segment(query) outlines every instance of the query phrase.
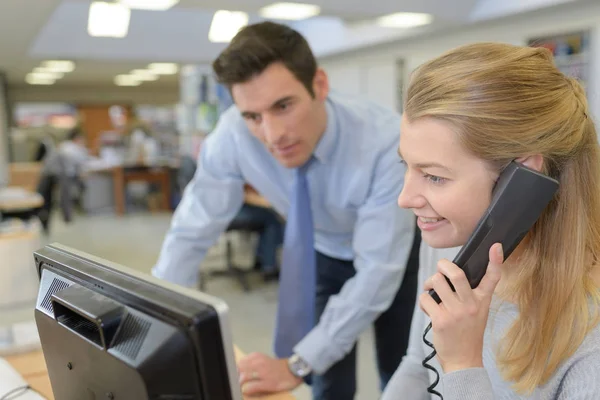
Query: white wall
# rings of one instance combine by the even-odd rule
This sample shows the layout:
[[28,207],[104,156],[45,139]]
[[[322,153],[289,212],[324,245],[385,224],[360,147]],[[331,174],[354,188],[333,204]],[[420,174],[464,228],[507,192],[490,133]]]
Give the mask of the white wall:
[[6,75],[0,70],[0,189],[9,183],[9,167],[8,163],[9,159],[8,148],[9,138],[8,140],[9,130],[9,116],[7,113],[9,109],[6,80]]
[[397,59],[404,59],[406,64],[404,82],[408,80],[408,74],[420,64],[452,48],[468,43],[483,41],[499,41],[519,45],[525,45],[528,39],[532,37],[570,32],[585,29],[592,29],[591,44],[592,49],[591,75],[588,89],[591,111],[596,118],[600,117],[600,41],[600,0],[593,3],[584,2],[559,6],[549,9],[477,24],[452,30],[404,40],[330,57],[326,57],[319,60],[328,73],[332,87],[340,91],[361,95],[396,109],[396,87],[395,64]]

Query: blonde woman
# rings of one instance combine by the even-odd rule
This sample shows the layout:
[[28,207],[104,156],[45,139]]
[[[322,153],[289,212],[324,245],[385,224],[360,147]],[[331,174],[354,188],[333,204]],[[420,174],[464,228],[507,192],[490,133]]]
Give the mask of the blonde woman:
[[[409,351],[384,392],[383,399],[421,400],[438,398],[427,391],[437,377],[420,364],[432,351],[423,341],[422,334],[431,320],[433,328],[427,336],[437,351],[437,357],[429,362],[442,375],[435,389],[447,400],[542,399],[584,400],[600,398],[599,258],[600,254],[600,162],[598,141],[584,91],[578,82],[565,76],[555,66],[548,50],[495,43],[483,43],[459,47],[421,66],[413,75],[407,92],[398,153],[407,166],[404,186],[398,200],[400,206],[415,211],[422,234],[421,265],[418,305],[414,314]],[[486,275],[477,288],[471,289],[462,271],[451,262],[459,247],[464,245],[490,202],[493,185],[503,167],[514,160],[557,179],[561,185],[555,197],[523,241],[507,260],[502,260],[501,244],[492,245]],[[443,303],[437,304],[426,291],[434,288]],[[449,278],[456,290],[452,292],[444,276]]]

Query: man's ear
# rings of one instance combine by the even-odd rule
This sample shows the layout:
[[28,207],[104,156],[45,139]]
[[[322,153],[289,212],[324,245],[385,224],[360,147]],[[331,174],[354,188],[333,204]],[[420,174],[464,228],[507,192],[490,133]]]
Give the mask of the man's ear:
[[329,86],[328,77],[325,71],[321,68],[317,68],[315,76],[313,80],[313,90],[315,97],[315,99],[323,101],[326,99],[329,93]]
[[542,155],[540,154],[536,154],[528,156],[519,158],[515,160],[517,162],[524,165],[525,166],[536,171],[541,172],[543,167],[544,159]]

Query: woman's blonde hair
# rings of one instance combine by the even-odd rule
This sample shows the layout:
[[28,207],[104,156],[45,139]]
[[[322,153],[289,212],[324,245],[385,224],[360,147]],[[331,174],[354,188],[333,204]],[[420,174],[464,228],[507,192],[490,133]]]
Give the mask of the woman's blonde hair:
[[579,82],[562,74],[554,65],[551,53],[547,49],[515,46],[497,43],[478,43],[457,48],[419,67],[411,78],[404,103],[405,115],[411,121],[427,117],[445,121],[456,131],[466,149],[486,161],[499,171],[512,160],[529,155],[540,154],[544,157],[544,172],[560,181],[560,190],[526,237],[526,249],[520,256],[518,277],[511,288],[520,311],[519,317],[505,334],[497,351],[497,362],[505,380],[513,382],[515,391],[527,393],[548,381],[563,361],[574,353],[586,335],[598,322],[599,292],[591,273],[600,260],[600,155],[595,126],[590,117],[585,92]]

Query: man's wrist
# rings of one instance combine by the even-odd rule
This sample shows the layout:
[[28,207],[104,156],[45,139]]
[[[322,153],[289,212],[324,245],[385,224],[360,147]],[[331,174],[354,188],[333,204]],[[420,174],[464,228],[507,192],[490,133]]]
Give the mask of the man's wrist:
[[304,380],[308,376],[312,374],[312,368],[301,357],[294,353],[288,360],[288,367],[291,373],[296,377]]

